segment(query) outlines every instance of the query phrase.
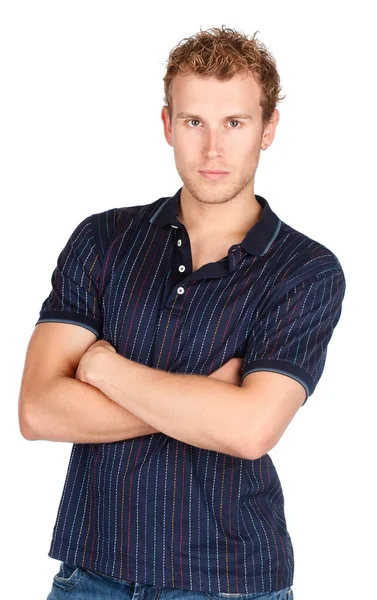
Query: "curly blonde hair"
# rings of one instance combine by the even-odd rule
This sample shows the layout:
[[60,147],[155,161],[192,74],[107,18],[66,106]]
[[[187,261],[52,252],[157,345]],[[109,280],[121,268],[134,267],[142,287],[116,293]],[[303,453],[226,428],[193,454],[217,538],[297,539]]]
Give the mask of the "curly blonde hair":
[[262,108],[262,119],[264,125],[270,120],[277,103],[286,97],[279,95],[281,91],[280,80],[275,60],[264,44],[255,38],[257,31],[250,38],[241,31],[223,26],[216,27],[203,31],[184,39],[170,51],[168,59],[164,79],[164,102],[167,107],[170,120],[172,119],[172,105],[171,86],[173,77],[178,73],[182,75],[193,73],[205,77],[216,76],[220,81],[228,80],[238,73],[247,73],[251,72],[261,88],[260,104]]

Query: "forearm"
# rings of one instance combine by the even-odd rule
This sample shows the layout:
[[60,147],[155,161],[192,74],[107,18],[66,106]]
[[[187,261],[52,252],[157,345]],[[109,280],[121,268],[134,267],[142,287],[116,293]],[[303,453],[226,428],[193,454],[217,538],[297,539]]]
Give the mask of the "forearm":
[[57,376],[48,381],[35,400],[31,403],[27,420],[27,439],[83,443],[105,443],[118,441],[159,432],[156,429],[110,399],[97,388],[73,378],[62,376]]
[[194,374],[171,373],[146,366],[126,359],[117,354],[106,351],[98,355],[97,362],[88,367],[88,372],[82,375],[83,379],[99,389],[111,399],[160,431],[176,439],[204,449],[215,450],[235,456],[249,457],[252,440],[252,435],[249,411],[250,401],[239,387],[226,382]]

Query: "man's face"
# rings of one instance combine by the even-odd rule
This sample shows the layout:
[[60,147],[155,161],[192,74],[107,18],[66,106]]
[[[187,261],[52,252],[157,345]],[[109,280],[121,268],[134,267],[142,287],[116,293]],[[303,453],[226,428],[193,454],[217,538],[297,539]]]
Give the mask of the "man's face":
[[[269,146],[272,141],[278,118],[278,110],[274,112],[276,122],[271,122],[264,131],[262,120],[262,108],[260,104],[260,87],[251,75],[240,74],[227,81],[220,81],[214,77],[205,79],[191,73],[186,76],[176,75],[172,82],[172,119],[170,123],[166,106],[162,111],[166,138],[169,144],[173,146],[176,168],[185,186],[194,197],[203,202],[225,202],[244,191],[248,193],[254,189],[254,176],[258,165],[262,142]],[[208,179],[198,171],[205,169],[224,170],[230,173],[215,179]]]

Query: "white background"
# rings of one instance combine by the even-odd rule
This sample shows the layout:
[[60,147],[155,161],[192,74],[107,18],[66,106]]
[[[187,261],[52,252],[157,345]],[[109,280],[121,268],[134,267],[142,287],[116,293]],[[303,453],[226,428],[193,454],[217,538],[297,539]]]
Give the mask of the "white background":
[[264,196],[282,220],[330,248],[337,255],[345,272],[347,287],[341,319],[330,343],[325,371],[315,392],[297,414],[277,446],[270,453],[282,482],[287,523],[295,551],[294,597],[299,600],[372,597],[376,593],[376,483],[375,418],[376,274],[375,227],[376,55],[371,2],[239,2],[149,2],[16,1],[7,0],[0,8],[0,144],[2,334],[1,541],[3,590],[6,583],[14,588],[4,598],[45,599],[60,562],[47,556],[72,444],[24,440],[18,429],[18,395],[27,345],[42,304],[50,289],[50,278],[59,253],[75,226],[87,215],[114,207],[149,203],[175,193],[182,183],[175,168],[172,148],[165,141],[160,113],[163,102],[163,77],[170,48],[199,30],[224,24],[252,35],[255,30],[276,58],[286,99],[278,106],[281,115],[275,141],[261,156],[254,192]]

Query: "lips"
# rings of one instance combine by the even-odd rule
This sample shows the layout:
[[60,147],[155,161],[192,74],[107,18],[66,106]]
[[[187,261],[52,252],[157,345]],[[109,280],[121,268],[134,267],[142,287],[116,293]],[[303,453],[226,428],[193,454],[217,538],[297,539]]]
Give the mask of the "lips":
[[221,174],[228,173],[228,172],[220,170],[200,170],[199,172],[203,173],[216,174]]
[[200,175],[205,178],[208,179],[215,180],[223,178],[228,174],[230,174],[228,172],[220,171],[199,171]]

